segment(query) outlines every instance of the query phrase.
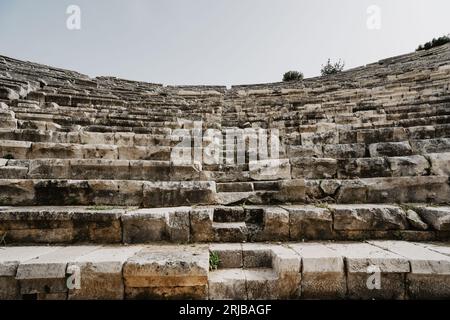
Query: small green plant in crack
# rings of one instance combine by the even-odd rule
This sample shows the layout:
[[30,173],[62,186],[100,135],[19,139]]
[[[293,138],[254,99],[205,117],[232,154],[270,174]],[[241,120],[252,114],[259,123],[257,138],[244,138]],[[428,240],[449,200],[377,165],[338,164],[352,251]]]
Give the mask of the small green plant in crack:
[[210,252],[209,263],[209,269],[212,270],[210,271],[217,270],[220,262],[220,258],[218,253],[216,252]]
[[10,154],[7,154],[3,156],[3,159],[12,160],[14,159],[14,156]]

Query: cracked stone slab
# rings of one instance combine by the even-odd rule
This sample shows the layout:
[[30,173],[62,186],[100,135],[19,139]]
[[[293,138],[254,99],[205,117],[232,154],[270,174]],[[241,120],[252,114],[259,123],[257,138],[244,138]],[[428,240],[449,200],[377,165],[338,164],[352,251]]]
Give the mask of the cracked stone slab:
[[126,262],[124,266],[123,273],[125,284],[125,299],[148,298],[162,299],[165,298],[179,298],[188,297],[192,298],[203,299],[207,297],[207,286],[209,266],[209,251],[207,245],[201,245],[197,246],[146,246]]
[[218,300],[216,299],[224,300],[228,299],[239,300],[247,299],[246,281],[245,274],[244,270],[239,268],[233,268],[229,269],[226,269],[210,272],[208,279],[208,283],[209,299]]
[[333,223],[335,230],[404,230],[408,228],[407,218],[405,212],[399,207],[388,205],[366,204],[351,204],[347,205],[331,205],[329,206],[333,213],[334,220]]
[[74,261],[79,257],[97,249],[99,246],[75,246],[71,247],[63,247],[45,254],[23,262],[18,266],[16,277],[20,284],[20,294],[42,294],[41,298],[46,299],[45,294],[66,294],[68,290],[66,281],[67,279],[67,264]]
[[12,299],[14,300],[21,299],[20,288],[19,283],[15,277],[19,265],[23,262],[51,252],[59,249],[61,247],[36,246],[31,247],[0,247],[0,300],[8,300]]
[[411,273],[407,274],[407,291],[410,298],[417,299],[444,298],[450,298],[450,257],[447,255],[436,252],[436,251],[419,244],[402,241],[370,241],[370,243],[388,250],[409,259],[411,266]]
[[110,246],[100,248],[80,257],[74,263],[69,263],[68,267],[76,267],[80,269],[81,284],[79,289],[69,289],[68,299],[72,300],[79,299],[100,299],[109,300],[116,299],[120,300],[124,298],[124,286],[122,274],[123,266],[126,261],[143,248],[142,246],[121,246],[119,247]]
[[301,257],[302,269],[301,292],[298,293],[302,298],[321,299],[329,298],[332,299],[344,298],[346,293],[346,281],[344,259],[340,254],[321,243],[296,243],[288,245]]
[[[405,287],[404,274],[410,271],[409,261],[404,257],[370,244],[366,243],[329,243],[325,245],[344,257],[346,263],[347,277],[347,297],[354,299],[405,299]],[[379,280],[380,290],[372,286],[373,276],[379,276]]]

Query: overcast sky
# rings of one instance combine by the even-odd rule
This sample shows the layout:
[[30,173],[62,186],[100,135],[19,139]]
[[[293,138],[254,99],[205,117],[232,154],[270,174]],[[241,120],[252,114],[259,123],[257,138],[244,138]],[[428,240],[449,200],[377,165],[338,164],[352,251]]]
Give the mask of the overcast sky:
[[[199,0],[0,0],[0,54],[78,71],[92,76],[109,75],[130,79],[167,84],[214,84],[223,85],[274,82],[281,80],[282,74],[289,70],[300,70],[308,77],[319,75],[321,65],[329,58],[345,60],[347,68],[366,64],[388,57],[413,51],[419,44],[450,32],[450,0]],[[66,26],[66,8],[72,4],[81,7],[81,30],[69,30]],[[366,11],[370,5],[377,5],[381,10],[381,20]],[[373,28],[377,21],[381,21],[380,29],[368,29],[367,22],[370,15]]]

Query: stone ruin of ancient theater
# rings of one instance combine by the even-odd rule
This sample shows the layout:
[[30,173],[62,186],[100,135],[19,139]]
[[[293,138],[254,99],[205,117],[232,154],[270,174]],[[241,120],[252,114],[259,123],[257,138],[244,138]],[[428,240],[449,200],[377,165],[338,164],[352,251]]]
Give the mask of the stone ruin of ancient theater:
[[[448,45],[387,59],[335,75],[292,82],[227,87],[209,86],[166,86],[107,77],[91,78],[79,73],[0,56],[0,299],[173,299],[307,299],[311,298],[392,299],[450,298],[450,76],[450,49]],[[246,148],[241,162],[227,161],[238,157],[233,140],[219,139],[219,163],[201,160],[210,141],[204,137],[180,148],[197,157],[195,162],[178,162],[172,153],[184,138],[175,132],[192,132],[198,122],[202,126],[198,134],[214,129],[225,137],[227,132],[245,133]],[[247,132],[264,132],[271,138],[276,131],[279,144],[279,156],[266,158],[249,146]],[[380,286],[371,287],[367,277],[380,274]],[[264,146],[264,136],[258,136],[257,148]]]

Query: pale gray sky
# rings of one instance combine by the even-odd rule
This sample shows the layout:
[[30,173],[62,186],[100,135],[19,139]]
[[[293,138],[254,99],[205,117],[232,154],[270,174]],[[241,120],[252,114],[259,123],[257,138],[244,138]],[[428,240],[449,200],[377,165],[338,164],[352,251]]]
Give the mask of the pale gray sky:
[[[330,57],[344,59],[348,68],[366,64],[391,56],[413,51],[419,44],[450,32],[450,0],[205,0],[0,0],[0,54],[74,70],[93,76],[110,75],[129,79],[168,84],[213,84],[224,85],[271,82],[280,81],[283,73],[289,70],[300,70],[308,77],[318,75],[322,64]],[[81,7],[81,30],[67,30],[66,25],[66,9],[71,3]],[[381,9],[381,30],[368,30],[366,23],[368,18],[367,9],[370,5],[378,5]]]

